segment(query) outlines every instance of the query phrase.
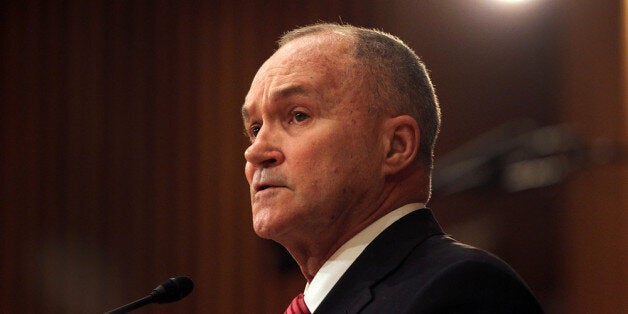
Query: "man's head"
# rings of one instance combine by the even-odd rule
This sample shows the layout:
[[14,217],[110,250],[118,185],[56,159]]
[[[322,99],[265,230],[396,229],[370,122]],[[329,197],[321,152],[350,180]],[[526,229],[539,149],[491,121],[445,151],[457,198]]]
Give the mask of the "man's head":
[[373,103],[369,104],[373,110],[394,115],[409,115],[418,121],[421,132],[421,141],[418,159],[430,169],[432,168],[434,144],[440,128],[440,109],[433,85],[430,79],[425,66],[413,50],[396,37],[384,32],[345,25],[331,24],[316,24],[296,29],[283,35],[278,42],[280,47],[291,41],[305,36],[333,32],[345,34],[354,38],[355,42],[353,56],[356,62],[365,70]]
[[254,228],[260,236],[276,240],[291,250],[317,250],[317,248],[294,248],[299,245],[331,245],[353,235],[376,219],[405,202],[426,201],[429,197],[429,176],[432,160],[432,147],[438,129],[439,113],[433,89],[423,65],[412,51],[397,39],[387,34],[348,26],[322,24],[295,30],[282,37],[279,49],[264,64],[256,74],[242,109],[245,129],[252,142],[244,154],[247,162],[245,172],[251,188]]

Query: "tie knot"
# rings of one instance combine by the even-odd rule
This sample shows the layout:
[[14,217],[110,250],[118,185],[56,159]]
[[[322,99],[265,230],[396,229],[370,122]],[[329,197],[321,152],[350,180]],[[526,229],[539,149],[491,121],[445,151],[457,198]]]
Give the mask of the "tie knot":
[[303,293],[301,293],[294,298],[284,313],[285,314],[310,314],[310,312],[305,303]]

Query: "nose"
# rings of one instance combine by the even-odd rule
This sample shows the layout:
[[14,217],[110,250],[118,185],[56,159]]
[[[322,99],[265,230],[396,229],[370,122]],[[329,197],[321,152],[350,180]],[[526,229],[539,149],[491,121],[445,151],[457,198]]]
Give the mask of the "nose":
[[277,136],[273,134],[267,129],[262,128],[253,142],[244,152],[244,156],[247,162],[257,167],[272,167],[281,164],[284,160],[284,155],[280,148],[279,142]]

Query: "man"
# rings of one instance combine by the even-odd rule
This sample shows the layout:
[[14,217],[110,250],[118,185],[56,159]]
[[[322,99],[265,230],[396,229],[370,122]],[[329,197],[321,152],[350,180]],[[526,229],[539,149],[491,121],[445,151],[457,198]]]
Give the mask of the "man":
[[245,173],[250,186],[254,230],[261,237],[275,240],[286,248],[297,262],[308,283],[303,295],[297,296],[286,313],[463,313],[539,313],[541,309],[529,289],[506,264],[488,253],[462,244],[445,235],[425,205],[429,201],[433,148],[440,124],[440,113],[434,90],[423,64],[411,49],[394,36],[381,32],[346,25],[318,24],[288,32],[279,42],[279,48],[260,68],[254,79],[242,109],[244,125],[251,143],[245,153]]

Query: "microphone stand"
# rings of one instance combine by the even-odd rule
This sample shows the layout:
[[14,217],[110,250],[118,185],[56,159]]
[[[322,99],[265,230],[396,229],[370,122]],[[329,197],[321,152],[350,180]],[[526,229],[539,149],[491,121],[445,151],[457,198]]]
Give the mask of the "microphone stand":
[[142,298],[130,303],[115,309],[105,313],[106,314],[111,314],[126,313],[146,305],[150,304],[154,302],[154,295],[150,294],[152,295],[147,295],[146,297]]
[[167,303],[177,301],[188,295],[193,289],[194,285],[192,280],[189,277],[182,276],[169,279],[154,289],[150,294],[143,298],[105,313],[105,314],[126,313],[146,305],[153,303]]

